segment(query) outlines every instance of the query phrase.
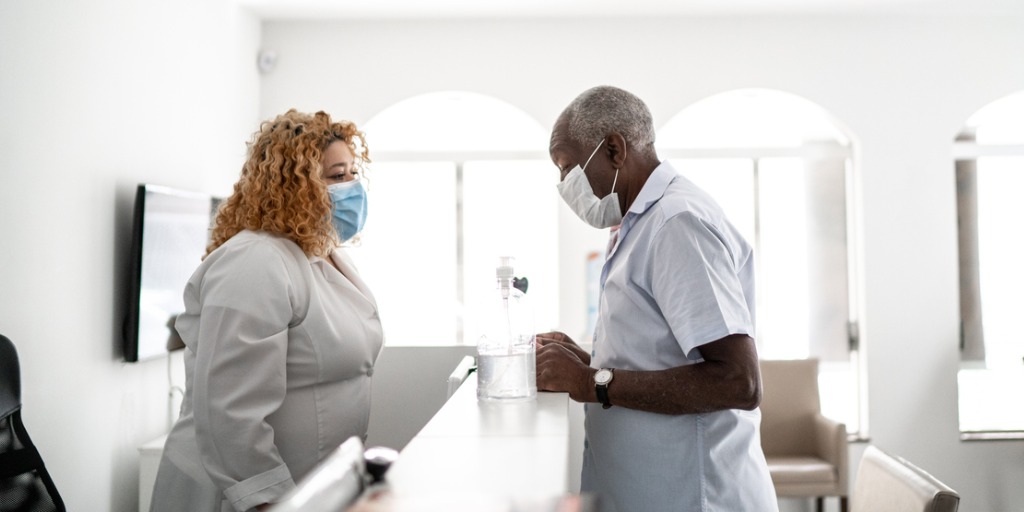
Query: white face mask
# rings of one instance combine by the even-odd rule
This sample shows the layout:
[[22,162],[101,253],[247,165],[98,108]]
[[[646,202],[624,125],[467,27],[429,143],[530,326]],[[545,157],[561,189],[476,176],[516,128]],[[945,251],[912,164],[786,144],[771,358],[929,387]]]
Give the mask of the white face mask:
[[622,220],[618,196],[614,191],[617,182],[618,168],[613,180],[612,191],[606,196],[599,199],[594,193],[584,172],[585,168],[601,146],[605,140],[602,140],[592,153],[582,168],[577,164],[557,186],[560,195],[570,208],[584,221],[593,227],[600,229],[607,228],[620,224]]

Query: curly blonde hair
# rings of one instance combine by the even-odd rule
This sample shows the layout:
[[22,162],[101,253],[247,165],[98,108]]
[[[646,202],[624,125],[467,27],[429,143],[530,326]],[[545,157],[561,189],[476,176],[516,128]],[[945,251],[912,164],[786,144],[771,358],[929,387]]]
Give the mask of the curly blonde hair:
[[206,256],[242,230],[264,231],[285,237],[296,243],[307,255],[325,257],[341,242],[331,222],[333,205],[321,174],[323,153],[334,141],[345,141],[355,158],[354,167],[360,171],[370,159],[363,133],[350,121],[333,122],[328,114],[321,111],[311,115],[291,110],[271,120],[263,122],[248,146],[248,157],[231,194],[218,209]]

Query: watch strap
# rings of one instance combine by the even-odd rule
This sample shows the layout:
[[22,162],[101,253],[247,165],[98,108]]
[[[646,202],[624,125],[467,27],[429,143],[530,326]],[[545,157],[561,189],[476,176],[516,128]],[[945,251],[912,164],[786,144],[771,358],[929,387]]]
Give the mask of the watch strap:
[[608,396],[608,386],[600,384],[596,386],[596,394],[598,401],[602,403],[602,407],[606,409],[610,408],[612,405]]
[[604,409],[609,409],[612,405],[608,393],[608,386],[613,379],[613,370],[609,368],[602,368],[598,373],[607,372],[608,376],[607,380],[601,379],[605,381],[601,383],[595,382],[595,393],[598,400]]

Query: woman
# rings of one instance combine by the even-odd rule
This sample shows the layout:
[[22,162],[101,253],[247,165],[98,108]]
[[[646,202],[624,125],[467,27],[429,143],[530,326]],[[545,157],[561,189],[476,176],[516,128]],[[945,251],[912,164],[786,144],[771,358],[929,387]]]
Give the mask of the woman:
[[368,155],[362,133],[350,122],[333,122],[323,111],[310,116],[293,110],[262,125],[249,146],[249,155],[233,193],[218,210],[207,255],[184,289],[185,308],[175,325],[188,349],[185,354],[187,386],[180,417],[168,437],[156,480],[151,510],[199,512],[262,509],[277,501],[332,450],[352,435],[366,437],[370,403],[370,376],[383,344],[383,334],[374,299],[340,246],[361,231],[366,215],[366,198],[358,175]]

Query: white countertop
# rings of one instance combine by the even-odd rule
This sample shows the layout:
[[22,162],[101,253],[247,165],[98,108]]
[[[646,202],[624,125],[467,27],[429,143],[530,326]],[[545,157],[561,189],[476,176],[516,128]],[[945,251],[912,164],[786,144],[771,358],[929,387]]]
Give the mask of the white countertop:
[[503,500],[544,499],[565,495],[570,492],[570,472],[578,469],[575,464],[570,464],[570,400],[567,394],[539,392],[535,401],[512,403],[494,403],[478,402],[476,397],[477,375],[471,374],[443,407],[409,443],[385,476],[391,490],[397,497],[416,498],[473,494],[483,495]]
[[[582,456],[582,407],[569,399],[566,393],[539,392],[534,401],[511,403],[479,403],[476,397],[476,373],[469,375],[447,402],[407,445],[385,476],[387,492],[375,500],[367,497],[349,511],[434,512],[438,510],[472,510],[476,512],[507,512],[525,510],[584,510],[578,505],[574,505]],[[148,510],[151,489],[165,440],[165,436],[140,447],[140,510]]]

